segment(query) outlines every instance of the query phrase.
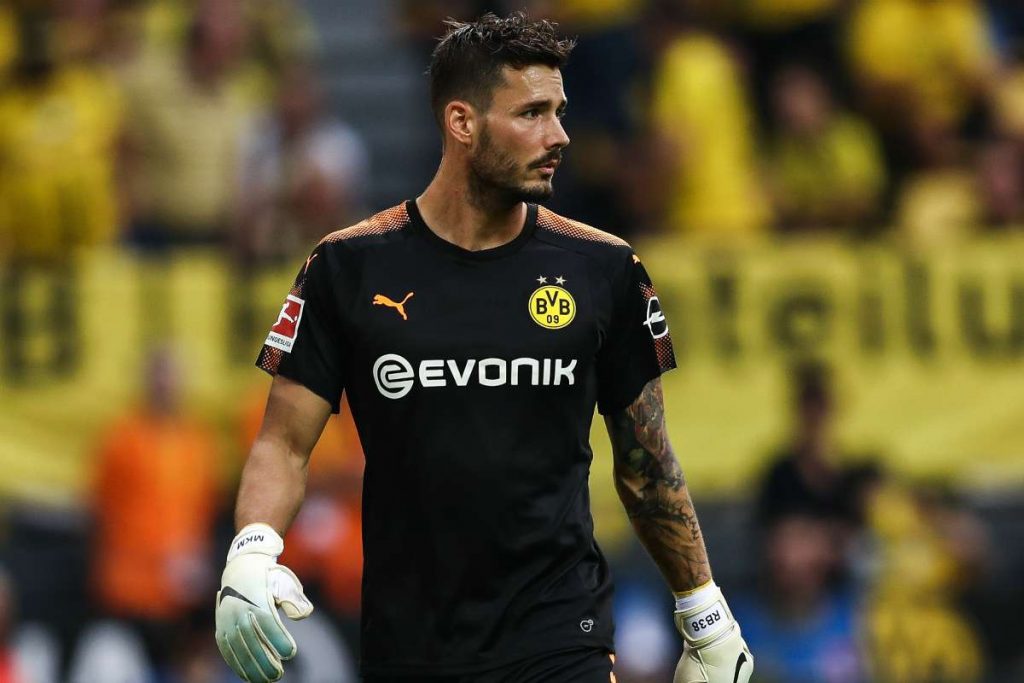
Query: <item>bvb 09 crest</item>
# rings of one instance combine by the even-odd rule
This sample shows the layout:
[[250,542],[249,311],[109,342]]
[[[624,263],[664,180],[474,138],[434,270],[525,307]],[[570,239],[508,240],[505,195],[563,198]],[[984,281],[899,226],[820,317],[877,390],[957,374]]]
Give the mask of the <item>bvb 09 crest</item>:
[[576,304],[571,294],[562,287],[554,285],[546,285],[538,288],[531,294],[529,304],[529,311],[532,318],[536,323],[548,329],[557,329],[565,327],[574,319],[576,311]]

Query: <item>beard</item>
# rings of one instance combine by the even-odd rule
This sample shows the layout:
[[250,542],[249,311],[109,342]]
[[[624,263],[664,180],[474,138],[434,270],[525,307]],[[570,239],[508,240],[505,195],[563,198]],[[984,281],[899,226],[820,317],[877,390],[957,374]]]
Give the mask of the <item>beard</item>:
[[495,202],[511,205],[521,202],[539,202],[549,199],[554,192],[550,180],[526,181],[524,177],[527,171],[546,162],[552,155],[546,155],[544,159],[522,168],[511,155],[495,146],[486,127],[481,133],[479,150],[470,160],[470,193],[483,203]]

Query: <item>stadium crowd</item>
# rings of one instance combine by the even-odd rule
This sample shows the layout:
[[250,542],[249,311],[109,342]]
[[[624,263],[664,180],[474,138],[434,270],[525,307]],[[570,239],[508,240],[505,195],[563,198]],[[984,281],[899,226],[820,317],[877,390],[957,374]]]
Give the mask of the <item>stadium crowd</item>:
[[[565,72],[569,147],[550,208],[628,237],[678,233],[724,246],[798,234],[831,234],[852,240],[891,240],[915,248],[954,244],[979,232],[1024,228],[1024,5],[1017,0],[586,0],[498,2],[395,0],[395,31],[424,61],[444,18],[518,9],[553,19],[580,41]],[[132,251],[157,273],[182,249],[211,248],[234,272],[239,291],[263,267],[298,263],[320,236],[383,207],[371,184],[375,168],[405,163],[376,155],[365,132],[331,114],[330,71],[308,3],[283,0],[13,0],[0,4],[0,310],[5,336],[18,336],[26,272],[48,272],[54,325],[73,324],[75,255],[85,246]],[[765,473],[752,501],[728,502],[722,509],[742,511],[746,554],[724,577],[763,682],[824,683],[1024,680],[1024,642],[1005,605],[1023,603],[1021,589],[998,606],[987,589],[993,553],[983,523],[956,500],[954,482],[920,488],[890,475],[868,454],[845,457],[831,427],[837,410],[828,366],[805,362],[792,370],[793,433]],[[17,505],[0,540],[0,683],[201,683],[230,680],[212,638],[212,598],[231,528],[235,476],[259,423],[266,387],[241,400],[230,448],[181,401],[182,361],[162,340],[161,278],[147,284],[149,351],[141,399],[95,441],[84,518],[55,522],[41,506]],[[361,567],[359,486],[362,456],[354,429],[344,410],[329,425],[313,456],[307,500],[288,537],[283,561],[302,577],[319,612],[294,628],[301,652],[289,681],[353,681]],[[621,647],[617,678],[627,683],[667,681],[680,647],[659,582],[635,545],[625,542],[615,551]],[[5,377],[32,382],[15,346],[3,353]],[[72,367],[79,348],[57,346],[56,367]],[[238,350],[243,362],[256,354],[256,345]],[[236,315],[257,316],[242,304]]]

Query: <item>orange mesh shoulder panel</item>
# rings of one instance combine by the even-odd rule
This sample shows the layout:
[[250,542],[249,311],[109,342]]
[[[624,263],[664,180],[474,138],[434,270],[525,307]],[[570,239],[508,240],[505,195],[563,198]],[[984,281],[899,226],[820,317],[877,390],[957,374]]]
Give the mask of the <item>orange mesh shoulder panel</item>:
[[558,234],[583,240],[621,246],[629,246],[626,241],[616,236],[580,222],[563,217],[543,207],[538,207],[537,222],[538,227]]
[[355,225],[330,233],[321,240],[320,244],[328,244],[371,235],[379,235],[401,229],[409,223],[410,219],[404,203],[377,213]]
[[[352,226],[327,234],[320,242],[294,281],[289,293],[298,298],[305,298],[306,272],[321,246],[364,236],[380,235],[399,230],[408,225],[410,219],[404,203],[403,203],[372,216]],[[257,367],[275,376],[283,358],[283,351],[264,344],[257,360]]]

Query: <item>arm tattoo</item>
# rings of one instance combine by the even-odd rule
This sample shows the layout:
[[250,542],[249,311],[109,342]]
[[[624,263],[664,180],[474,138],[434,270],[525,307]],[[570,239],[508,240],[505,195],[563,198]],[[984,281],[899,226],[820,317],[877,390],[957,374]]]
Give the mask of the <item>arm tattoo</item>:
[[711,579],[710,568],[701,532],[684,477],[667,438],[660,378],[656,378],[645,386],[639,397],[623,411],[605,418],[613,449],[616,489],[637,534],[674,591],[680,592],[699,586]]

